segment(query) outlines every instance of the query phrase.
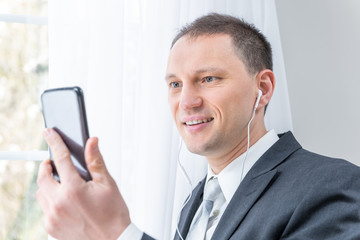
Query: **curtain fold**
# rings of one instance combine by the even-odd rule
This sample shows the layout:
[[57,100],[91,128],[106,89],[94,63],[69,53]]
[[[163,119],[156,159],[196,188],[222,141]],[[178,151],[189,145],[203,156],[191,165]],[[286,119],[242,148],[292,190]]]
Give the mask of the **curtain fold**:
[[227,13],[244,19],[254,24],[267,36],[273,47],[274,57],[274,67],[277,83],[274,97],[270,104],[266,117],[267,127],[281,132],[292,128],[283,59],[274,0],[227,0],[223,1],[211,0],[190,1],[158,0],[151,1],[141,0],[65,0],[59,1],[49,0],[49,74],[51,87],[79,85],[84,89],[90,135],[99,137],[99,144],[109,171],[115,179],[129,207],[132,221],[140,228],[158,239],[170,239],[173,234],[177,216],[183,201],[189,192],[189,187],[178,168],[176,161],[179,155],[195,187],[206,171],[206,163],[203,158],[189,153],[184,144],[179,153],[180,138],[173,123],[167,103],[167,88],[164,79],[170,44],[179,27],[209,12]]

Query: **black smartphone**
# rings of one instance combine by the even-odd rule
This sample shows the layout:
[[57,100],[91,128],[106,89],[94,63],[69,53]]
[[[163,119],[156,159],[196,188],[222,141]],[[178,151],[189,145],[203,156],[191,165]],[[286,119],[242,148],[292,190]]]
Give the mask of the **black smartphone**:
[[[87,181],[92,180],[91,176],[87,168],[84,155],[85,146],[86,142],[89,137],[89,134],[86,116],[84,98],[82,89],[79,87],[66,87],[64,88],[58,88],[45,90],[41,96],[42,110],[46,128],[53,128],[62,138],[69,150],[71,155],[71,160],[82,178]],[[60,182],[60,179],[55,166],[50,148],[49,150],[51,163],[53,170],[53,177]]]

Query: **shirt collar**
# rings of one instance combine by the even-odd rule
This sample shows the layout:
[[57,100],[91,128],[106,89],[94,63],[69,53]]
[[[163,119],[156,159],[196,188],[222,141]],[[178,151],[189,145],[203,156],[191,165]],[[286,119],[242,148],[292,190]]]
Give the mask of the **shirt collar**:
[[227,204],[231,200],[236,190],[240,184],[242,180],[241,178],[244,178],[248,172],[255,163],[279,138],[273,129],[268,132],[254,144],[250,148],[245,162],[243,162],[246,152],[241,155],[234,160],[228,165],[217,175],[211,170],[210,166],[208,166],[208,172],[206,182],[206,184],[211,177],[217,177],[222,191],[225,197]]

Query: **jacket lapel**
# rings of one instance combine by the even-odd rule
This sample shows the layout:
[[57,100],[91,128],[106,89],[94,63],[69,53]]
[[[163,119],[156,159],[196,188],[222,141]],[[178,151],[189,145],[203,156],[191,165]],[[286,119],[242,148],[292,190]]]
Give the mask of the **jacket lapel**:
[[229,204],[224,213],[211,239],[229,239],[232,234],[237,228],[246,215],[253,205],[269,184],[276,174],[277,170],[274,170],[267,173],[252,179],[248,179],[242,183],[240,185]]
[[[183,239],[185,239],[187,235],[193,218],[202,201],[205,182],[206,176],[197,186],[193,191],[192,194],[191,198],[189,201],[182,210],[179,222],[178,227]],[[176,231],[175,235],[174,240],[180,240],[180,238],[178,232]]]
[[218,224],[218,225],[211,239],[229,239],[239,226],[246,215],[254,204],[259,198],[263,192],[270,188],[271,182],[276,180],[276,175],[277,171],[275,168],[287,159],[287,157],[297,150],[301,148],[300,144],[295,139],[291,132],[289,132],[283,135],[280,135],[280,139],[260,158],[245,177],[235,193]]

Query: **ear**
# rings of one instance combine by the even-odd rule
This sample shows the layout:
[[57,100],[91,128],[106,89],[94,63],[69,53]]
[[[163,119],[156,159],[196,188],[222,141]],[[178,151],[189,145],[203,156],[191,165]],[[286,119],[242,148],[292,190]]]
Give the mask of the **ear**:
[[258,89],[260,89],[263,93],[261,98],[257,109],[263,109],[269,102],[273,94],[275,85],[275,78],[274,74],[271,70],[267,69],[264,69],[257,74],[256,78]]

